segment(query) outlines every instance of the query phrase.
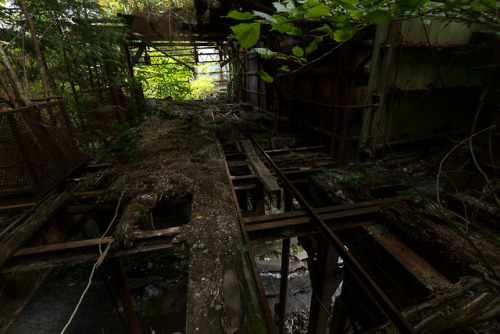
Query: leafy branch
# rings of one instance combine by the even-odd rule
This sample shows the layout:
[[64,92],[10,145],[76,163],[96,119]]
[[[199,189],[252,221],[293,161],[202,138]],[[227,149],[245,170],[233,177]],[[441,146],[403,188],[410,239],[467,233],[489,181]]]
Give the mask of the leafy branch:
[[[310,41],[305,49],[296,45],[292,50],[292,55],[261,48],[254,49],[260,56],[266,59],[274,58],[289,61],[303,65],[307,62],[307,57],[318,49],[319,45],[327,40],[332,40],[336,42],[344,42],[349,40],[362,28],[371,24],[387,23],[393,20],[421,17],[427,20],[434,19],[444,19],[464,22],[469,24],[474,23],[487,25],[489,31],[500,35],[500,2],[493,0],[439,0],[435,1],[425,0],[337,0],[329,1],[307,0],[287,0],[280,2],[272,2],[276,13],[270,14],[259,11],[246,12],[232,11],[228,13],[227,18],[239,21],[245,21],[231,27],[235,38],[243,47],[248,48],[255,46],[259,39],[264,26],[271,33],[298,37]],[[260,75],[263,80],[270,82],[274,79],[265,72],[261,70]],[[289,72],[289,67],[285,66],[279,69],[284,72]]]

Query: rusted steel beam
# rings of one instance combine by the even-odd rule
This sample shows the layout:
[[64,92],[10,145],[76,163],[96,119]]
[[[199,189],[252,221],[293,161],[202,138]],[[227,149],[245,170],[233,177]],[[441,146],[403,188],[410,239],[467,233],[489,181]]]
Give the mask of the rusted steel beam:
[[[248,232],[251,242],[265,241],[291,237],[297,237],[309,234],[314,234],[320,232],[311,221],[310,219],[303,217],[304,218],[299,218],[280,221],[276,224],[273,222],[257,224],[247,227]],[[360,215],[355,217],[349,216],[342,218],[336,218],[327,222],[329,227],[334,231],[348,229],[363,226],[369,226],[374,224],[374,213],[366,213],[368,214]]]
[[[327,147],[325,146],[310,146],[312,147],[307,147],[289,148],[285,149],[267,150],[266,151],[267,154],[276,154],[292,152],[305,151],[322,151],[327,149]],[[226,155],[227,157],[232,159],[237,158],[244,158],[245,156],[244,154],[237,152],[239,153],[227,153]]]
[[[315,225],[311,223],[311,218],[302,210],[282,213],[277,214],[252,217],[248,217],[244,219],[245,225],[252,242],[278,239],[286,237],[292,237],[319,232]],[[325,220],[329,227],[334,230],[339,230],[362,226],[372,225],[381,209],[392,204],[402,201],[403,197],[397,197],[388,199],[355,203],[329,207],[317,208],[316,211],[324,221]]]
[[114,278],[117,284],[120,297],[124,307],[125,317],[127,321],[129,329],[131,334],[141,334],[140,324],[135,310],[133,299],[130,292],[126,278],[122,263],[119,257],[109,259]]
[[[300,169],[285,171],[284,173],[288,178],[293,180],[295,183],[296,179],[305,177],[311,174],[317,173],[325,170],[321,168],[310,168],[312,169],[302,170],[298,170]],[[255,182],[256,179],[257,181],[257,176],[253,175],[242,175],[240,176],[231,176],[233,183],[240,185],[245,182],[249,184]],[[276,175],[275,173],[271,173],[271,175]]]
[[239,205],[238,198],[236,194],[226,158],[224,157],[224,163],[228,177],[230,186],[240,225],[244,240],[248,250],[247,253],[249,262],[250,262],[253,277],[258,291],[261,304],[266,321],[268,332],[271,334],[276,334],[276,329],[274,325],[272,316],[267,300],[261,279],[257,267],[250,242],[248,234],[245,228],[244,223],[243,216]]
[[[381,209],[390,205],[403,201],[404,197],[395,197],[393,198],[361,202],[318,208],[314,209],[317,213],[322,215],[326,219],[331,219],[340,218],[362,214],[380,212]],[[256,224],[258,223],[275,222],[281,220],[285,220],[293,218],[299,218],[306,217],[310,222],[310,218],[304,210],[298,210],[300,211],[287,212],[271,215],[243,218],[246,225]]]
[[345,247],[343,243],[313,208],[309,204],[305,198],[295,187],[270,157],[252,137],[246,135],[261,152],[272,167],[286,188],[295,198],[314,223],[318,229],[322,234],[336,249],[346,265],[353,275],[357,280],[369,294],[372,299],[402,333],[416,333],[414,329],[408,321],[389,298],[354,257]]

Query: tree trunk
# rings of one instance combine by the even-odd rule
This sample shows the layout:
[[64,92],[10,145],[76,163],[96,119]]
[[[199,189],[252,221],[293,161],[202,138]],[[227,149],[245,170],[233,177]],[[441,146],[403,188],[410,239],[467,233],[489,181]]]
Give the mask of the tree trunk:
[[9,59],[2,45],[0,43],[0,60],[3,64],[6,70],[7,77],[8,77],[11,83],[12,88],[16,97],[23,105],[27,106],[33,104],[29,98],[24,91],[11,64]]
[[14,95],[12,95],[12,93],[7,83],[4,78],[4,73],[2,70],[0,73],[0,85],[4,90],[8,98],[10,103],[13,108],[17,108],[18,106]]
[[33,42],[35,51],[37,58],[40,71],[40,74],[44,91],[44,96],[49,97],[50,95],[49,90],[48,77],[43,56],[41,52],[39,41],[30,15],[26,4],[24,0],[19,0],[22,9],[26,19],[26,21],[29,27]]

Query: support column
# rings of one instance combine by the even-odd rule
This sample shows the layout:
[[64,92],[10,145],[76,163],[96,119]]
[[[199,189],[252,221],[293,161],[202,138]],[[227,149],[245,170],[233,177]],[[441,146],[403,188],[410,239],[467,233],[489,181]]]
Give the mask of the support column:
[[332,317],[330,327],[330,334],[343,334],[344,332],[345,325],[346,321],[346,314],[342,306],[341,305],[341,296],[339,296],[335,301],[332,313]]
[[310,309],[308,333],[313,334],[324,334],[328,327],[328,323],[330,315],[332,297],[342,280],[342,270],[338,265],[338,254],[330,244],[322,238],[314,239],[311,237],[303,237],[300,242],[308,252],[308,264],[311,281],[311,285],[313,290]]
[[117,257],[110,257],[110,265],[118,287],[120,298],[122,301],[124,308],[125,315],[129,328],[131,334],[141,334],[141,331],[138,319],[136,314],[132,297],[127,283],[126,278],[121,260]]
[[254,211],[256,216],[258,216],[265,215],[265,192],[263,187],[261,186],[257,186],[252,192],[252,207]]
[[286,312],[287,294],[288,279],[289,267],[290,245],[290,238],[285,238],[282,242],[282,250],[281,273],[280,298],[278,306],[279,310],[278,315],[278,320],[279,334],[283,334],[285,329]]

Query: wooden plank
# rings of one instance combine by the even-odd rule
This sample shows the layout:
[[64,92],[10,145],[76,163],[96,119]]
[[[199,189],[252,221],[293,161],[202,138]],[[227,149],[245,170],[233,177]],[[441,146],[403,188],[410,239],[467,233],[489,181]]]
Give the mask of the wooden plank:
[[0,269],[4,266],[7,261],[11,258],[13,254],[25,244],[39,231],[45,226],[58,211],[68,203],[71,198],[71,193],[67,192],[63,192],[53,199],[48,200],[21,225],[6,235],[0,244]]
[[241,145],[250,163],[258,177],[262,182],[267,191],[271,193],[282,191],[275,177],[272,176],[268,168],[264,164],[257,154],[250,140],[242,140]]
[[435,291],[440,291],[452,284],[448,279],[410,248],[394,235],[385,229],[379,230],[376,229],[371,231],[365,226],[365,230],[405,268],[420,282],[429,289]]
[[[31,247],[18,250],[4,268],[0,269],[0,273],[6,273],[36,269],[47,268],[65,264],[75,264],[97,259],[100,255],[99,244],[103,250],[108,244],[116,242],[113,237],[98,238],[74,241]],[[129,254],[133,254],[168,248],[174,248],[178,246],[182,249],[181,231],[181,227],[173,227],[159,230],[147,230],[149,231],[138,230],[134,232],[135,240],[134,244],[131,248],[125,249],[121,248],[111,250],[111,256],[119,256]]]

